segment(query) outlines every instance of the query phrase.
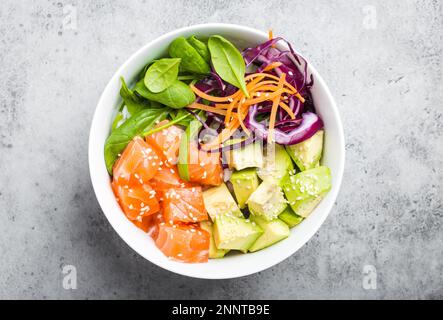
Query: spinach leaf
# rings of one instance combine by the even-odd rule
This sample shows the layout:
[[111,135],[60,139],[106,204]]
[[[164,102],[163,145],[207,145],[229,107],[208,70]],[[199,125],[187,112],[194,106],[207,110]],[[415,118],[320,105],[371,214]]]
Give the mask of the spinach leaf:
[[150,129],[155,125],[156,121],[161,121],[167,117],[169,109],[164,107],[154,108],[143,109],[133,115],[125,122],[120,126],[111,132],[105,143],[104,152],[105,161],[108,172],[112,175],[112,169],[115,162],[119,155],[134,137],[143,133]]
[[199,74],[180,74],[182,75],[178,75],[177,79],[181,81],[188,81],[197,80],[201,80],[206,76]]
[[244,60],[241,54],[233,44],[224,38],[218,35],[209,37],[208,45],[211,56],[211,60],[215,70],[222,79],[242,90],[247,97],[248,95],[244,78],[246,68]]
[[210,61],[210,53],[208,48],[206,44],[195,37],[196,36],[192,36],[188,38],[187,39],[187,40],[189,43],[198,53],[205,61],[209,63]]
[[146,87],[152,92],[157,93],[162,91],[169,87],[177,78],[180,63],[181,59],[177,58],[165,58],[157,61],[150,66],[147,70],[144,77],[144,82]]
[[176,111],[178,112],[171,112],[170,117],[172,119],[165,124],[164,125],[153,128],[143,134],[143,136],[147,136],[159,131],[163,130],[173,125],[178,125],[187,126],[192,119],[193,119],[192,114],[187,111],[184,109],[180,109]]
[[207,74],[210,72],[210,68],[209,64],[205,60],[191,44],[183,37],[179,37],[172,42],[169,47],[169,55],[174,58],[181,58],[180,70],[192,72],[202,74]]
[[135,86],[135,91],[143,97],[149,100],[155,101],[172,108],[179,109],[184,107],[192,103],[195,99],[195,95],[188,85],[181,81],[175,80],[168,88],[158,93],[155,93],[151,91],[145,86],[143,81],[139,81]]
[[192,119],[194,119],[193,115],[185,109],[180,109],[175,112],[172,112],[170,115],[171,121],[172,121],[176,124],[184,126],[187,126]]
[[126,106],[128,111],[131,115],[139,111],[144,108],[150,107],[150,103],[144,99],[136,95],[132,90],[128,88],[123,77],[119,77],[122,83],[120,91],[120,96],[122,97],[123,101]]

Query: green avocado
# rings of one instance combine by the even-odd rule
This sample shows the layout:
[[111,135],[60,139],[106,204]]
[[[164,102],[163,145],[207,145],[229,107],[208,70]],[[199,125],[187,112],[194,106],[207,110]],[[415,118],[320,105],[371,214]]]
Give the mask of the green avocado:
[[215,244],[213,232],[213,226],[212,222],[208,221],[202,221],[201,223],[200,221],[200,226],[203,230],[207,231],[210,235],[209,257],[210,258],[212,259],[223,258],[228,251],[229,253],[229,250],[223,249],[218,249]]
[[208,189],[203,192],[203,198],[205,207],[212,221],[215,221],[216,216],[222,214],[226,214],[238,217],[244,217],[233,197],[224,183],[219,186]]
[[306,140],[300,143],[290,146],[286,146],[286,150],[301,171],[309,170],[315,167],[321,158],[322,154],[323,144],[324,131],[319,129],[313,136]]
[[298,173],[294,175],[287,176],[282,183],[282,187],[292,209],[298,215],[305,218],[310,214],[329,191],[332,185],[332,180],[330,170],[328,167],[320,166],[315,168]]
[[190,156],[189,158],[190,146],[191,142],[195,139],[202,125],[198,120],[192,120],[189,124],[185,131],[180,141],[178,162],[177,166],[179,175],[183,180],[189,181],[190,178],[189,173],[189,164]]
[[216,216],[214,224],[214,237],[215,243],[218,249],[240,250],[246,252],[263,232],[263,230],[254,222],[246,219],[224,214]]
[[266,155],[264,159],[264,164],[262,168],[257,169],[257,173],[260,178],[264,181],[268,181],[273,182],[279,184],[284,177],[290,172],[294,171],[294,166],[291,158],[283,146],[277,144],[273,144],[274,148],[273,149],[269,143],[266,149]]
[[[261,168],[263,165],[263,150],[262,146],[260,142],[256,142],[243,147],[225,152],[227,162],[230,168],[234,168],[237,170],[241,170],[247,168],[251,168],[256,167]],[[239,140],[228,141],[228,144],[231,144],[239,142]]]
[[249,168],[243,170],[234,172],[231,176],[230,180],[232,183],[236,199],[240,208],[243,209],[245,206],[246,202],[251,194],[258,188],[259,182],[256,172],[256,168]]
[[286,208],[287,204],[282,192],[280,186],[274,183],[267,181],[263,181],[259,186],[250,196],[247,202],[248,207],[251,213],[257,216],[261,216],[269,221],[277,218],[280,213]]
[[303,217],[300,216],[294,213],[290,206],[287,206],[285,210],[280,214],[278,218],[284,222],[291,228],[299,224],[303,221]]
[[288,237],[290,233],[289,227],[280,219],[275,219],[268,221],[261,217],[255,216],[250,219],[255,222],[262,228],[264,232],[254,243],[249,249],[248,251],[253,252],[263,249],[272,245]]

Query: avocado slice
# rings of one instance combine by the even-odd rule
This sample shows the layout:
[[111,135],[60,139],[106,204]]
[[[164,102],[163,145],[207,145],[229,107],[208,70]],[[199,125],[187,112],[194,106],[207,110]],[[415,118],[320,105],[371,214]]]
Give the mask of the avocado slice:
[[262,228],[264,232],[254,243],[249,249],[248,251],[253,252],[263,249],[272,245],[288,237],[290,233],[289,227],[283,221],[279,219],[275,219],[268,221],[261,217],[256,216],[250,219],[255,222]]
[[[237,170],[241,170],[246,168],[259,167],[263,167],[263,150],[262,146],[260,142],[256,142],[237,149],[231,150],[225,152],[227,162],[230,168],[234,168]],[[239,141],[238,139],[229,141],[228,144],[238,143]]]
[[285,210],[277,217],[284,222],[291,228],[299,224],[303,221],[304,218],[298,215],[292,210],[290,206],[287,206]]
[[243,215],[233,197],[229,191],[225,183],[223,183],[219,186],[208,189],[203,192],[203,198],[205,207],[212,221],[215,221],[216,216],[222,214],[227,214],[232,215],[238,217],[242,217]]
[[307,217],[330,190],[332,185],[330,169],[325,166],[320,166],[315,168],[308,170],[286,177],[282,183],[283,189],[291,207],[296,214],[302,217]]
[[313,136],[306,140],[300,143],[290,146],[286,146],[286,150],[301,171],[309,170],[315,167],[321,158],[322,154],[323,145],[324,131],[319,129]]
[[214,224],[214,237],[215,243],[218,249],[240,250],[246,252],[263,232],[263,231],[255,222],[241,218],[225,214],[221,214],[216,216]]
[[272,182],[267,181],[263,181],[256,190],[252,193],[247,201],[248,207],[251,213],[257,216],[261,216],[269,221],[277,218],[280,213],[286,208],[287,204],[282,192],[280,186]]
[[212,259],[223,258],[228,251],[229,253],[229,250],[223,249],[218,249],[215,244],[213,230],[213,226],[212,222],[208,221],[203,221],[199,223],[201,228],[202,229],[206,231],[210,234],[209,259],[210,258]]
[[189,171],[189,162],[190,156],[189,158],[190,146],[191,142],[195,139],[199,131],[201,124],[198,120],[192,120],[189,124],[185,131],[185,132],[182,136],[180,143],[179,150],[178,165],[177,163],[178,171],[179,175],[183,180],[188,181],[190,180]]
[[266,148],[266,155],[264,159],[264,164],[262,168],[257,169],[257,173],[261,180],[265,181],[265,180],[279,184],[286,175],[294,170],[294,166],[290,156],[286,151],[284,146],[279,145],[274,143],[273,145],[268,144]]
[[231,180],[233,187],[236,199],[240,208],[241,209],[245,208],[246,202],[251,194],[256,190],[259,184],[257,173],[255,168],[249,168],[243,170],[232,173],[230,180]]

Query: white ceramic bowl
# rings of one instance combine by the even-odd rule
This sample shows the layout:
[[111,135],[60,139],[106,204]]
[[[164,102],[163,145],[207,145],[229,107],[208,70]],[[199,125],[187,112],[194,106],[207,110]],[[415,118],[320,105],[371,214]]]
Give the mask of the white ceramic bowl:
[[119,77],[123,76],[130,84],[146,63],[167,53],[168,46],[172,40],[179,36],[188,36],[193,35],[205,37],[215,34],[221,35],[232,41],[241,48],[258,44],[267,40],[267,34],[251,28],[237,25],[216,23],[198,25],[182,28],[166,34],[147,44],[131,56],[117,71],[107,85],[99,100],[93,119],[90,133],[89,146],[89,163],[91,179],[96,196],[104,213],[112,226],[126,243],[138,253],[151,262],[163,268],[176,273],[197,278],[218,279],[239,277],[255,273],[271,267],[292,255],[310,239],[320,227],[328,215],[335,201],[341,184],[344,167],[345,155],[344,135],[340,118],[335,102],[328,88],[321,77],[311,64],[308,71],[314,75],[314,85],[312,89],[312,93],[316,108],[325,125],[325,138],[323,164],[330,167],[333,179],[332,189],[310,216],[298,226],[292,229],[290,237],[270,247],[255,253],[234,255],[200,264],[188,264],[171,261],[158,250],[150,237],[132,224],[125,216],[116,201],[111,188],[109,176],[106,169],[103,152],[105,141],[110,131],[111,125],[121,100],[119,95],[120,85]]

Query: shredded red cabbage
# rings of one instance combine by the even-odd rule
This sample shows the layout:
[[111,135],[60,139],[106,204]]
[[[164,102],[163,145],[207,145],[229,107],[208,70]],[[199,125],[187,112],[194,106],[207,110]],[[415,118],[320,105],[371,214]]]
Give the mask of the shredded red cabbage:
[[[286,102],[296,118],[292,120],[290,116],[283,108],[278,108],[277,119],[274,130],[275,143],[289,145],[301,142],[309,138],[323,127],[323,121],[316,115],[314,105],[310,90],[313,84],[313,76],[308,74],[308,62],[294,50],[290,43],[281,37],[277,37],[269,40],[255,47],[245,49],[242,53],[246,66],[256,65],[256,72],[262,72],[269,65],[275,62],[281,62],[280,66],[267,72],[279,77],[282,73],[286,73],[286,81],[296,88],[305,99],[303,104],[295,95],[290,95]],[[253,142],[257,139],[267,140],[268,131],[267,120],[270,114],[272,106],[272,101],[265,101],[250,108],[249,112],[244,122],[247,128],[254,132],[253,138],[249,138],[242,142],[219,148],[213,151],[220,152],[234,149]],[[197,88],[203,92],[220,96],[227,96],[233,94],[239,89],[224,81],[213,69],[208,76],[196,84]],[[207,120],[198,119],[203,123],[203,129],[211,129],[210,133],[220,132],[224,127],[224,117],[207,112]],[[283,40],[290,50],[280,50],[274,45]],[[215,124],[217,129],[213,129]]]
[[[319,130],[323,128],[323,121],[314,113],[310,112],[302,113],[302,120],[300,124],[292,130],[288,132],[284,132],[278,128],[274,128],[274,139],[277,144],[287,145],[291,145],[299,143],[311,137]],[[266,141],[268,134],[268,128],[262,123],[256,121],[255,116],[257,112],[257,106],[255,105],[249,109],[249,111],[244,121],[245,125],[254,132],[257,137]]]

